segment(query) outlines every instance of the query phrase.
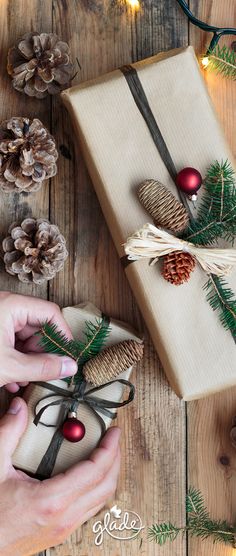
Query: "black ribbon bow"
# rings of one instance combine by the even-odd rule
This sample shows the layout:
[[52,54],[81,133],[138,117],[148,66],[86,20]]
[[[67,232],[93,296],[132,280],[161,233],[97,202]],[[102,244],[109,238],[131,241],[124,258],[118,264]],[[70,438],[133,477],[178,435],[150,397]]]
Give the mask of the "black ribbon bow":
[[[40,399],[35,406],[34,410],[35,414],[34,423],[36,426],[40,424],[47,427],[56,427],[56,430],[46,451],[37,469],[37,475],[42,478],[49,477],[53,470],[59,450],[63,440],[63,436],[60,429],[69,411],[77,411],[78,407],[80,403],[85,404],[93,412],[100,424],[101,428],[101,436],[106,432],[106,425],[100,413],[112,419],[116,418],[117,414],[109,409],[122,407],[130,403],[134,398],[135,392],[135,388],[133,384],[127,380],[123,379],[117,379],[96,387],[86,390],[87,383],[84,380],[77,384],[73,391],[64,389],[54,384],[45,382],[35,382],[35,384],[54,392],[45,396]],[[115,383],[119,383],[129,387],[129,397],[122,402],[118,402],[95,396],[93,394]],[[61,424],[51,424],[42,422],[41,417],[47,409],[54,406],[59,406],[63,409],[60,416]],[[56,398],[56,399],[47,403],[37,411],[37,407],[42,401]]]

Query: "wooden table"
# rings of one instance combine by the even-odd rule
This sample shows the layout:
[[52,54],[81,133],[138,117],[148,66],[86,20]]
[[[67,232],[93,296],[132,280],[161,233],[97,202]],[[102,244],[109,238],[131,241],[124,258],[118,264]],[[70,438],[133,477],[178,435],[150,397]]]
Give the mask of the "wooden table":
[[[57,176],[37,194],[1,195],[1,235],[4,236],[10,223],[31,215],[46,217],[58,225],[66,237],[70,254],[64,270],[50,284],[40,287],[23,285],[2,271],[0,276],[1,288],[50,299],[63,306],[70,305],[89,299],[110,315],[123,319],[142,329],[144,325],[123,272],[80,153],[74,150],[73,133],[68,115],[58,97],[41,100],[31,99],[14,91],[6,71],[6,55],[15,38],[30,30],[55,32],[70,44],[73,59],[78,58],[80,65],[74,83],[84,81],[123,65],[152,55],[161,50],[189,44],[194,44],[198,53],[203,53],[210,37],[190,25],[175,0],[144,0],[141,11],[133,11],[121,1],[93,0],[1,0],[1,119],[19,115],[39,118],[51,129],[61,153]],[[185,522],[184,502],[187,485],[191,484],[202,490],[210,511],[215,517],[236,520],[236,450],[230,445],[229,435],[232,419],[236,411],[236,388],[205,400],[186,404],[178,399],[169,387],[147,332],[144,363],[133,376],[137,391],[135,403],[119,413],[118,423],[122,430],[122,467],[116,501],[118,505],[132,509],[139,513],[146,526],[166,519],[181,525]],[[180,537],[174,544],[161,548],[148,541],[144,531],[142,543],[138,540],[119,542],[107,537],[102,547],[96,549],[90,521],[64,544],[43,552],[44,556],[95,556],[103,551],[104,556],[155,555],[170,556],[231,556],[234,550],[220,545]],[[235,83],[205,73],[208,86],[231,147],[236,150],[234,102],[235,98]],[[212,23],[236,25],[236,0],[190,0],[189,4],[196,15]]]

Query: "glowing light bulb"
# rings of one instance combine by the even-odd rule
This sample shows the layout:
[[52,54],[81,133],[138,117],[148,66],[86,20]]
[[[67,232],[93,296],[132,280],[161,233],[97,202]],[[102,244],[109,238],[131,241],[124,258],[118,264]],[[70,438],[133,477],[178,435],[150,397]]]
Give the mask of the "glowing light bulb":
[[202,64],[205,69],[207,67],[209,63],[209,59],[208,56],[204,56],[202,59]]
[[132,8],[138,10],[140,8],[140,4],[139,0],[127,0],[127,2],[131,7]]

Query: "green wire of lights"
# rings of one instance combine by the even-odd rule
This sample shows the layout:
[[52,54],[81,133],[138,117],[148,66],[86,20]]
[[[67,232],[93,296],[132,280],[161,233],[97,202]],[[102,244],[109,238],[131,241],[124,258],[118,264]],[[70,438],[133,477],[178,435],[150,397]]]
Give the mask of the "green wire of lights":
[[226,28],[214,26],[208,24],[202,21],[195,17],[189,8],[185,0],[176,0],[192,24],[205,31],[214,33],[209,46],[206,52],[206,56],[214,50],[218,43],[221,37],[225,35],[236,35],[236,28]]

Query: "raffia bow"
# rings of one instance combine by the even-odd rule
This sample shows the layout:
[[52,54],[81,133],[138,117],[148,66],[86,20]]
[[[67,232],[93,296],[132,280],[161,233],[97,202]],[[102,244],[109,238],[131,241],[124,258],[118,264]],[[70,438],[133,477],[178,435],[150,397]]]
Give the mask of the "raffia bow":
[[144,258],[154,259],[151,264],[155,264],[159,258],[174,252],[186,252],[190,254],[195,258],[206,273],[210,273],[219,276],[228,275],[236,263],[236,249],[224,249],[197,247],[193,244],[177,237],[160,228],[158,228],[151,224],[147,223],[141,229],[137,231],[129,237],[124,245],[125,252],[129,260],[138,260]]

